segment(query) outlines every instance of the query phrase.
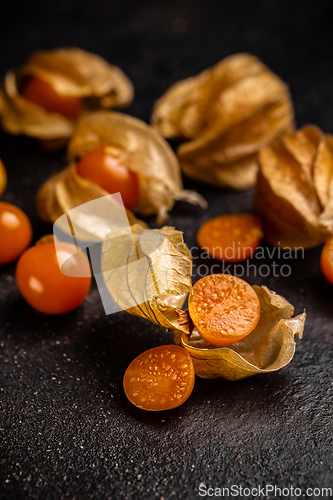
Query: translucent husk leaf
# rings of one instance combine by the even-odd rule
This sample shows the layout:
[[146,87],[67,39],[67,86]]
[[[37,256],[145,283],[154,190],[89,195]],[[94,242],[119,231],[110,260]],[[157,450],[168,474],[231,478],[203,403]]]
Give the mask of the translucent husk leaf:
[[181,167],[186,175],[205,183],[241,189],[247,188],[255,183],[257,171],[257,157],[260,150],[285,133],[293,130],[293,108],[289,92],[285,84],[255,57],[247,54],[237,54],[223,60],[215,66],[194,77],[187,79],[172,86],[156,103],[152,115],[152,124],[167,138],[175,137],[186,141],[179,146],[177,153]]
[[[44,221],[50,223],[54,223],[64,214],[81,205],[109,194],[100,187],[81,177],[77,174],[75,164],[72,164],[61,172],[53,176],[39,189],[36,199],[36,206],[39,217]],[[105,215],[105,221],[100,221],[97,226],[94,214],[79,214],[71,213],[71,220],[76,229],[76,237],[85,240],[93,241],[95,239],[99,241],[103,240],[108,232],[109,217],[109,212],[107,211]],[[145,223],[137,219],[131,211],[126,210],[129,225],[139,224],[143,227],[147,227]],[[121,206],[115,198],[109,196],[108,205],[108,210],[120,210]]]
[[295,336],[302,338],[306,316],[305,312],[292,318],[294,308],[287,300],[264,287],[252,286],[259,297],[261,309],[260,319],[256,328],[246,337],[241,341],[226,347],[217,347],[206,342],[195,328],[190,335],[183,332],[175,332],[175,342],[183,346],[191,356],[196,374],[203,378],[216,378],[221,377],[231,380],[239,380],[256,374],[274,372],[286,366],[291,360],[295,352],[296,344],[294,340]]
[[158,223],[163,223],[167,217],[168,211],[173,207],[175,200],[183,200],[193,204],[198,204],[204,208],[208,205],[203,198],[197,193],[190,191],[183,190],[179,164],[175,154],[167,143],[159,133],[151,127],[138,119],[124,114],[113,112],[99,111],[85,116],[79,121],[68,147],[68,153],[70,160],[79,158],[101,146],[108,146],[113,155],[120,158],[125,165],[139,176],[140,188],[140,198],[138,204],[134,207],[134,211],[143,216],[157,214]]
[[0,161],[0,197],[1,197],[6,187],[7,181],[7,177],[5,168],[1,160]]
[[27,76],[36,76],[50,84],[57,93],[66,96],[82,98],[84,110],[127,106],[132,101],[134,93],[133,85],[119,68],[109,64],[97,55],[75,48],[38,52],[30,57],[25,65],[16,73],[8,72],[0,89],[0,113],[4,129],[13,134],[25,134],[41,140],[50,140],[70,137],[73,131],[73,122],[56,113],[49,113],[22,96],[18,90],[21,79]]
[[177,310],[181,308],[191,288],[191,278],[192,262],[191,255],[183,240],[182,233],[171,227],[164,227],[159,230],[144,230],[139,226],[132,226],[129,231],[121,233],[115,236],[111,235],[105,241],[102,248],[102,268],[103,278],[110,295],[119,307],[131,314],[145,318],[167,329],[187,331],[181,324]]
[[333,136],[326,135],[315,126],[307,126],[300,130],[282,138],[260,152],[258,183],[255,195],[254,210],[262,219],[265,237],[271,244],[285,248],[312,247],[322,243],[333,236]]

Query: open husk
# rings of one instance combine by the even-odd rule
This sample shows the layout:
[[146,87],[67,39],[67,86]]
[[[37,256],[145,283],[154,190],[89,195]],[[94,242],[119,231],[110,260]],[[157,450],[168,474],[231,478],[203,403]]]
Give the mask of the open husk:
[[188,351],[192,358],[197,376],[205,378],[223,377],[232,380],[238,380],[259,373],[266,373],[278,370],[290,362],[295,352],[294,336],[302,337],[305,319],[305,313],[292,318],[294,307],[287,300],[264,287],[253,286],[261,305],[260,319],[258,325],[244,340],[227,347],[217,347],[205,342],[193,326],[187,312],[180,310],[191,287],[192,262],[190,253],[183,241],[182,233],[166,226],[160,230],[143,230],[137,226],[131,228],[131,232],[124,233],[111,237],[104,242],[102,253],[102,266],[104,282],[112,298],[120,308],[130,313],[147,319],[167,329],[174,331],[174,340]]
[[5,168],[3,163],[0,159],[0,197],[1,197],[6,187],[7,181],[7,177]]
[[265,239],[272,244],[283,248],[312,247],[322,243],[333,236],[333,136],[325,134],[315,126],[307,126],[299,131],[282,138],[260,152],[258,183],[255,195],[254,210],[262,219]]
[[178,148],[177,153],[184,174],[203,183],[240,189],[245,189],[255,184],[257,172],[257,159],[259,150],[292,129],[294,112],[290,95],[287,87],[282,81],[254,56],[247,54],[236,54],[223,60],[213,67],[196,76],[184,80],[173,85],[155,104],[151,120],[154,127],[166,138],[177,138],[184,141]]
[[171,227],[164,227],[159,230],[145,230],[138,226],[132,226],[130,231],[123,232],[117,236],[111,235],[105,241],[102,248],[102,271],[105,284],[111,296],[118,306],[131,314],[143,317],[167,329],[179,329],[185,332],[188,331],[180,325],[177,309],[181,308],[191,288],[191,276],[192,262],[191,255],[183,240],[182,233]]
[[139,203],[132,209],[136,213],[143,216],[157,214],[158,223],[162,223],[166,220],[169,210],[173,207],[175,200],[182,200],[205,208],[207,204],[203,198],[196,192],[183,190],[179,164],[175,154],[167,143],[159,133],[151,127],[140,120],[131,116],[114,112],[101,111],[88,114],[80,119],[68,146],[68,155],[71,162],[102,146],[108,146],[113,155],[120,159],[129,169],[139,176],[140,192]]
[[132,83],[118,67],[109,64],[98,56],[77,48],[65,48],[51,51],[43,51],[33,54],[22,68],[16,73],[9,71],[6,75],[0,90],[0,113],[2,124],[5,130],[14,134],[24,134],[45,141],[50,141],[62,139],[66,140],[72,135],[74,122],[59,114],[47,112],[41,107],[25,98],[20,93],[20,83],[28,76],[35,76],[50,84],[57,93],[64,96],[81,98],[83,103],[83,112],[92,109],[109,108],[126,106],[132,101],[134,92]]
[[306,316],[305,312],[293,318],[294,307],[287,300],[264,287],[252,286],[259,297],[261,310],[259,323],[253,331],[242,340],[227,347],[217,347],[205,341],[195,328],[189,335],[184,333],[175,332],[175,341],[184,347],[191,356],[196,374],[203,378],[216,378],[221,377],[231,380],[239,380],[256,374],[274,372],[286,366],[291,360],[295,352],[296,344],[294,340],[295,336],[302,338]]
[[[101,242],[108,232],[108,227],[110,219],[110,212],[115,214],[119,213],[121,218],[122,205],[112,196],[101,188],[78,175],[74,163],[61,172],[52,176],[40,189],[37,194],[36,201],[36,206],[38,215],[44,222],[51,223],[55,223],[63,214],[67,214],[74,209],[94,200],[100,199],[102,197],[108,196],[108,200],[104,203],[107,208],[104,219],[93,213],[91,208],[86,215],[82,212],[71,212],[70,216],[75,227],[76,237],[83,240],[87,239],[92,241],[96,239]],[[143,227],[147,227],[145,223],[138,220],[130,210],[126,210],[128,225],[139,224]],[[95,216],[99,217],[98,224]]]

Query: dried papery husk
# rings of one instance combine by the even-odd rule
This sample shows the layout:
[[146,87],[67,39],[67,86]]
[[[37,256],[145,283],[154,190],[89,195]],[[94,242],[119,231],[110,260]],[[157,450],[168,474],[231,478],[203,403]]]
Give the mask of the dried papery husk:
[[40,140],[47,140],[60,139],[65,140],[69,138],[73,131],[73,123],[66,118],[56,113],[49,113],[34,103],[25,98],[19,93],[16,75],[12,72],[8,72],[5,77],[2,87],[0,87],[0,114],[3,127],[7,132],[14,134],[24,134]]
[[259,159],[259,167],[258,184],[255,195],[254,210],[262,219],[265,240],[274,245],[289,249],[313,247],[322,243],[333,236],[333,136],[324,134],[321,130],[313,126],[307,126],[299,131],[282,138],[260,152]]
[[0,197],[1,197],[6,187],[7,183],[7,176],[5,168],[3,163],[0,159]]
[[287,87],[282,81],[254,56],[247,54],[236,54],[223,60],[215,66],[194,77],[179,82],[170,88],[155,104],[151,120],[154,127],[168,138],[178,138],[185,141],[179,146],[177,153],[183,173],[188,176],[203,183],[240,189],[245,189],[255,184],[257,172],[257,157],[260,150],[285,133],[293,130],[293,121],[294,113],[291,98]]
[[[72,164],[61,172],[52,176],[38,191],[36,199],[36,205],[38,216],[45,222],[50,223],[54,223],[64,214],[93,200],[109,195],[108,193],[98,186],[83,178],[77,174],[76,165]],[[108,205],[108,209],[105,214],[105,220],[100,220],[98,225],[93,213],[85,217],[80,214],[71,213],[72,224],[75,226],[77,232],[76,237],[84,240],[95,241],[93,240],[102,241],[108,232],[109,229],[110,211],[114,210],[114,212],[121,210],[121,206],[115,198],[109,196]],[[130,210],[126,210],[128,225],[139,224],[143,227],[147,227],[145,223],[138,220]]]
[[253,286],[260,302],[261,310],[259,323],[253,331],[241,341],[226,347],[217,347],[205,341],[195,328],[191,334],[177,331],[175,335],[175,342],[183,346],[191,356],[196,374],[203,378],[216,378],[221,377],[235,381],[257,374],[274,372],[286,366],[294,356],[296,345],[294,337],[302,338],[306,316],[305,312],[293,318],[294,308],[287,300],[264,287]]
[[143,216],[157,214],[158,223],[162,223],[166,220],[169,210],[173,207],[175,200],[181,200],[200,205],[203,209],[207,207],[206,201],[196,192],[183,190],[179,164],[176,156],[169,145],[157,131],[140,120],[131,116],[115,112],[99,111],[85,116],[79,121],[68,146],[68,155],[71,162],[102,146],[107,146],[111,153],[118,158],[132,171],[138,175],[140,186],[140,195],[138,204],[133,208],[134,212]]
[[164,227],[159,230],[144,230],[139,226],[132,226],[130,231],[124,232],[118,235],[111,235],[105,241],[102,247],[102,269],[104,282],[111,296],[119,307],[131,314],[145,318],[165,328],[173,330],[188,331],[179,319],[178,309],[181,308],[191,288],[191,279],[192,261],[190,251],[184,243],[182,233],[171,227]]
[[122,107],[128,105],[133,99],[134,91],[132,83],[118,67],[109,64],[97,55],[75,48],[38,52],[32,55],[24,66],[16,73],[9,71],[6,75],[0,91],[0,111],[3,127],[10,133],[28,135],[37,139],[49,141],[69,138],[73,131],[73,122],[57,113],[50,113],[24,97],[19,93],[20,81],[28,76],[38,77],[50,85],[59,94],[68,97],[77,97],[82,99],[83,111],[87,110],[103,108]]
[[77,48],[64,48],[51,51],[43,51],[35,53],[31,56],[21,70],[20,74],[37,76],[51,85],[57,93],[70,97],[91,98],[100,98],[99,106],[107,108],[112,107],[120,107],[129,105],[132,101],[134,96],[134,87],[126,75],[116,66],[109,64],[99,56]]

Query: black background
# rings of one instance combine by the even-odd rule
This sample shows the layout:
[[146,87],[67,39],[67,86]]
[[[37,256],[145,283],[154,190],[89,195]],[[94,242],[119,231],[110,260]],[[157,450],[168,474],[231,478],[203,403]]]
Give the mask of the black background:
[[[306,307],[308,317],[303,340],[297,342],[297,353],[290,365],[275,374],[261,375],[238,382],[197,380],[192,397],[181,407],[172,411],[153,414],[140,411],[127,402],[122,389],[122,376],[128,364],[141,352],[156,345],[172,342],[172,335],[159,327],[124,313],[105,316],[95,285],[84,304],[74,312],[61,317],[48,317],[32,310],[19,295],[14,278],[15,264],[0,268],[0,447],[0,499],[85,499],[126,498],[141,499],[198,498],[199,483],[212,487],[274,485],[281,487],[333,487],[332,452],[332,349],[333,287],[322,278],[319,266],[320,246],[288,262],[292,267],[291,277],[257,277],[253,269],[246,278],[250,283],[265,284],[288,299],[299,314]],[[148,122],[153,102],[175,81],[197,73],[228,55],[240,51],[255,53],[289,84],[295,105],[297,126],[315,123],[326,132],[333,133],[333,39],[331,2],[265,1],[223,1],[191,0],[138,2],[102,0],[40,1],[2,2],[0,26],[1,47],[0,74],[12,67],[19,67],[31,51],[62,46],[78,46],[99,54],[121,67],[135,84],[136,98],[127,112]],[[9,180],[4,199],[24,209],[32,221],[35,240],[52,229],[39,222],[35,214],[34,197],[37,189],[48,176],[65,165],[65,153],[49,155],[40,151],[34,142],[26,138],[12,137],[2,132],[0,136],[0,154],[7,168]],[[203,187],[185,180],[185,187],[198,189],[211,204],[208,212],[178,202],[168,222],[184,232],[185,240],[190,247],[196,246],[195,236],[199,225],[213,215],[251,210],[252,191],[232,192]],[[196,259],[195,274],[198,265],[216,262]],[[254,260],[256,266],[272,262]]]

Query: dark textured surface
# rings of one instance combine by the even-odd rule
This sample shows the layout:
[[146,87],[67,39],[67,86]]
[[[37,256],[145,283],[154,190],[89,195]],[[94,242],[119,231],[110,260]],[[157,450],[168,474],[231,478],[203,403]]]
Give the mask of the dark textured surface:
[[[291,277],[255,277],[254,267],[245,278],[251,283],[266,284],[292,302],[298,314],[306,307],[308,315],[304,339],[297,342],[297,352],[291,364],[276,374],[258,376],[239,382],[197,380],[193,394],[183,406],[171,412],[148,414],[133,408],[123,395],[122,378],[125,369],[136,355],[153,346],[172,341],[171,333],[124,313],[106,317],[95,286],[84,304],[77,311],[62,317],[47,317],[31,310],[19,295],[14,280],[14,264],[0,268],[0,499],[7,499],[142,499],[197,498],[200,482],[213,487],[273,485],[280,487],[320,488],[333,486],[332,449],[332,426],[333,288],[322,277],[319,266],[320,247],[288,261],[292,269]],[[234,52],[247,51],[256,54],[289,84],[294,99],[298,126],[314,122],[327,132],[333,132],[332,6],[330,2],[265,1],[261,2],[190,1],[148,2],[61,0],[50,2],[32,0],[28,2],[1,2],[1,45],[0,74],[10,67],[20,65],[30,50],[74,44],[98,53],[122,67],[135,84],[136,98],[128,112],[147,121],[154,101],[174,82],[199,71]],[[64,165],[64,154],[50,156],[41,152],[33,142],[0,133],[0,154],[8,170],[9,182],[4,199],[23,208],[32,220],[35,240],[51,230],[37,220],[34,208],[34,195],[41,182]],[[187,181],[185,187],[196,187],[211,202],[208,212],[178,203],[168,223],[184,231],[187,244],[195,247],[195,234],[200,224],[212,215],[250,210],[252,192],[236,193],[203,188]],[[196,265],[213,265],[212,261],[196,259]],[[268,260],[255,262],[257,270],[264,263],[272,265]]]

